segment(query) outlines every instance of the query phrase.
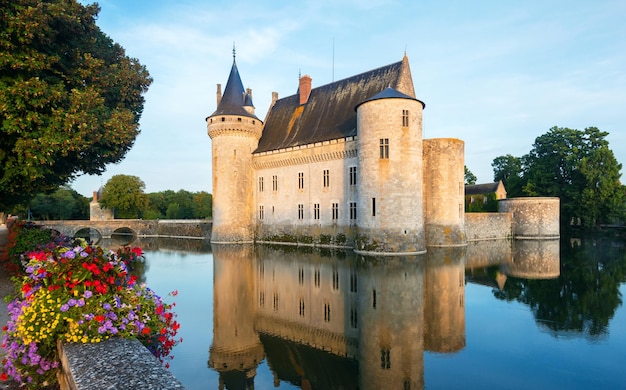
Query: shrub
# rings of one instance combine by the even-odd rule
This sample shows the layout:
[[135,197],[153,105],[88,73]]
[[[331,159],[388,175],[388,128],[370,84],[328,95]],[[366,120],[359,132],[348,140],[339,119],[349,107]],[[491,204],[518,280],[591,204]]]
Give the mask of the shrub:
[[60,239],[56,243],[25,254],[25,276],[18,279],[19,296],[8,304],[9,318],[1,344],[7,353],[3,363],[5,374],[27,388],[38,389],[56,382],[56,372],[59,366],[56,350],[57,341],[86,343],[103,341],[111,337],[137,338],[162,362],[170,358],[171,349],[180,341],[175,339],[179,326],[171,309],[172,305],[167,304],[144,284],[136,284],[136,277],[128,273],[128,264],[135,262],[142,254],[140,248],[125,248],[115,252],[90,244],[83,239]]

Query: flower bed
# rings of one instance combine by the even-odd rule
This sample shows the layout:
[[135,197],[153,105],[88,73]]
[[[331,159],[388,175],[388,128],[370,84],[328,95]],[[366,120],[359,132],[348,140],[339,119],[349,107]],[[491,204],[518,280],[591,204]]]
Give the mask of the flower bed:
[[82,239],[71,239],[60,237],[54,242],[23,256],[25,275],[17,279],[19,294],[8,306],[10,320],[4,328],[2,347],[7,351],[2,363],[3,367],[2,380],[12,379],[28,388],[37,389],[55,384],[59,362],[57,352],[57,341],[87,343],[96,343],[112,337],[135,338],[142,342],[167,368],[172,348],[181,340],[176,338],[179,325],[172,310],[173,304],[167,304],[144,284],[137,283],[137,277],[129,273],[129,267],[141,259],[141,248],[124,248],[114,252],[89,243]]

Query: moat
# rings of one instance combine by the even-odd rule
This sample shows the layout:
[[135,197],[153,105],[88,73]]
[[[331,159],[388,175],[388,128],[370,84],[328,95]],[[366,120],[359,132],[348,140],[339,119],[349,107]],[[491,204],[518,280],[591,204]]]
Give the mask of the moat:
[[144,247],[146,260],[143,278],[160,296],[177,289],[178,295],[167,300],[175,302],[184,341],[174,349],[170,370],[189,389],[219,388],[224,389],[382,389],[451,388],[622,388],[626,383],[626,312],[622,302],[626,287],[626,258],[624,241],[605,239],[565,239],[557,240],[472,243],[466,248],[429,248],[428,254],[417,256],[366,258],[349,251],[271,246],[212,245],[205,240],[140,240],[131,244]]

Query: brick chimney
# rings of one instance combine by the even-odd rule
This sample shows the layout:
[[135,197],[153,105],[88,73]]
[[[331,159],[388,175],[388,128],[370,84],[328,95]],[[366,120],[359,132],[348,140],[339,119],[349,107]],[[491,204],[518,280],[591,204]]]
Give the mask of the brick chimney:
[[218,83],[217,86],[216,96],[217,100],[217,105],[218,107],[221,102],[222,97],[221,84]]
[[299,85],[300,105],[305,104],[308,100],[311,90],[312,79],[309,75],[305,75],[300,78],[299,83]]

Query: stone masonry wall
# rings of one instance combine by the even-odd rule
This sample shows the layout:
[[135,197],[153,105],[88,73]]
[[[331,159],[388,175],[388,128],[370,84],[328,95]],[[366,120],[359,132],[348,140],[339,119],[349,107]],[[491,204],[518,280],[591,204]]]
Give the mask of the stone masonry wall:
[[512,213],[465,213],[465,226],[466,236],[468,241],[487,240],[496,239],[511,238],[512,234]]

